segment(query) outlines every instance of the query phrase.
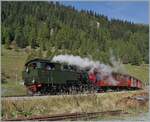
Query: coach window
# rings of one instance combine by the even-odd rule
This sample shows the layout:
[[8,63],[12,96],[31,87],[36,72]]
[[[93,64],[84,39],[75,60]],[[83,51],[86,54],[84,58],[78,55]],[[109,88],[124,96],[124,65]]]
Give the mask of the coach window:
[[125,76],[125,79],[128,80],[130,79],[129,76]]
[[133,83],[133,78],[131,76],[131,80]]

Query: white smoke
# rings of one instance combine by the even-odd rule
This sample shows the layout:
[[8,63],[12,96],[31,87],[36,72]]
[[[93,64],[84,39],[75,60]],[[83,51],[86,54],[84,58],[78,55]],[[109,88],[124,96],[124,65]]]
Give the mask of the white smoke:
[[79,56],[67,55],[68,54],[64,55],[58,55],[53,57],[52,61],[55,62],[66,63],[70,65],[75,65],[80,68],[90,68],[89,73],[94,73],[95,70],[97,72],[97,76],[98,74],[100,78],[101,76],[101,79],[103,79],[107,77],[107,79],[105,80],[113,82],[116,80],[113,79],[111,75],[112,69],[110,66],[103,64],[98,61],[94,61],[88,58],[82,58]]
[[75,65],[82,68],[91,67],[95,67],[99,65],[100,63],[98,61],[94,61],[87,58],[81,58],[80,56],[66,55],[57,55],[59,56],[54,56],[52,60],[52,61],[56,62],[67,63],[70,65]]
[[90,69],[97,68],[103,70],[105,72],[109,72],[113,71],[110,69],[112,68],[104,64],[102,64],[98,61],[94,61],[89,59],[90,58],[81,58],[80,56],[66,55],[56,55],[58,56],[54,56],[52,60],[53,61],[55,62],[66,63],[70,65],[75,65],[81,68],[92,68]]
[[112,70],[115,72],[126,73],[126,72],[125,68],[123,64],[119,58],[117,59],[113,54],[112,50],[110,50],[110,61],[112,65]]

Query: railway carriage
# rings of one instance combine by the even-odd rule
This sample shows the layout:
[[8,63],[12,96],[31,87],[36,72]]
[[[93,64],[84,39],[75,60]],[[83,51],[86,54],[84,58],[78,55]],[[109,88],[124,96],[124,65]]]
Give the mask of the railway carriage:
[[142,89],[142,81],[132,76],[126,74],[122,74],[113,72],[111,75],[113,79],[113,81],[109,81],[104,79],[102,80],[96,81],[96,76],[93,74],[89,74],[89,78],[93,83],[93,84],[101,89],[101,90],[106,91],[111,89],[112,90],[116,91],[120,90],[118,91],[123,90],[131,90]]

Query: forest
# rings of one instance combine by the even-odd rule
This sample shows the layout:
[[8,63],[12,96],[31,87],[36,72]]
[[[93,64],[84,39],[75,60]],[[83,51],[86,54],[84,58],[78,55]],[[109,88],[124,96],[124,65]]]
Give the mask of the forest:
[[[113,19],[109,20],[107,16],[96,13],[93,11],[88,11],[84,10],[78,11],[73,7],[69,6],[65,6],[58,2],[32,2],[25,2],[3,1],[1,5],[1,42],[5,48],[11,50],[13,46],[17,49],[24,49],[28,47],[32,48],[32,53],[29,54],[29,57],[43,57],[42,53],[46,51],[46,55],[44,58],[52,57],[59,54],[69,54],[78,55],[82,57],[91,57],[95,60],[98,60],[105,63],[110,63],[110,52],[113,52],[113,54],[116,58],[121,60],[124,64],[129,63],[135,65],[139,65],[143,63],[149,64],[149,26],[142,24],[135,24],[135,23],[123,20]],[[38,49],[38,52],[34,51]]]

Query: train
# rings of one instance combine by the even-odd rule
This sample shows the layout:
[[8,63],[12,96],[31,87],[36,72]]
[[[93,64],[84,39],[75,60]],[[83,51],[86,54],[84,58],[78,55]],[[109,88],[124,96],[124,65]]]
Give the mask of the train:
[[91,93],[96,92],[98,93],[110,91],[131,90],[142,89],[142,81],[132,76],[126,74],[122,74],[114,72],[111,73],[111,78],[112,76],[113,81],[108,81],[108,76],[104,77],[103,79],[97,78],[97,73],[94,69],[94,72],[89,72],[89,69],[82,69],[74,65],[69,65],[65,63],[54,62],[50,60],[46,59],[45,59],[36,58],[26,62],[22,74],[22,78],[24,82],[25,87],[26,85],[28,95],[33,95],[37,94],[39,95],[54,94],[52,95],[61,94],[82,93]]

